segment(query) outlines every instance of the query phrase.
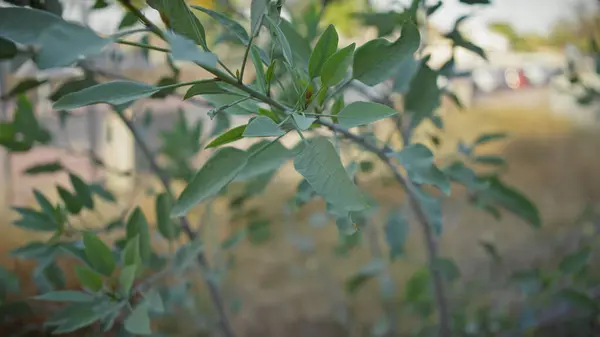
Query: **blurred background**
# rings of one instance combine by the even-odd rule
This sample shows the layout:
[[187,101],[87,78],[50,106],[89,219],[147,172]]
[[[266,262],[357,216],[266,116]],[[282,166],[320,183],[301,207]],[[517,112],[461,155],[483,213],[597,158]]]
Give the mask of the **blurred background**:
[[[470,144],[483,133],[506,132],[509,137],[479,148],[477,170],[502,170],[504,179],[527,195],[540,209],[544,226],[536,230],[508,213],[499,219],[470,205],[465,191],[458,189],[443,204],[444,233],[440,240],[442,254],[455,260],[461,277],[450,285],[452,303],[485,316],[498,310],[518,318],[523,316],[521,289],[508,281],[516,271],[555,268],[563,258],[585,244],[598,243],[600,188],[599,118],[600,106],[594,99],[583,100],[571,74],[576,70],[579,81],[596,86],[598,57],[592,41],[600,39],[600,8],[594,0],[491,0],[475,6],[454,0],[443,0],[443,6],[429,17],[429,25],[424,29],[425,53],[431,53],[430,65],[441,70],[452,56],[454,63],[452,76],[440,76],[438,86],[451,89],[463,107],[446,98],[439,109],[445,123],[443,131],[425,124],[416,132],[425,143],[435,142],[438,161],[448,163],[464,144]],[[244,195],[244,186],[234,184],[226,193],[193,211],[192,218],[205,237],[213,265],[223,273],[223,292],[234,324],[242,336],[377,336],[382,327],[382,291],[391,293],[392,303],[406,303],[409,291],[423,282],[418,279],[425,260],[421,237],[411,217],[405,255],[388,266],[391,277],[383,286],[373,280],[357,291],[348,291],[347,282],[374,256],[389,255],[383,232],[387,211],[405,200],[401,190],[389,183],[388,173],[366,154],[354,151],[347,157],[362,164],[359,183],[381,202],[382,210],[373,216],[375,231],[361,232],[350,239],[341,239],[321,200],[299,205],[293,203],[301,178],[290,162],[266,181],[260,194]],[[27,94],[41,123],[54,135],[52,142],[25,153],[0,153],[0,223],[2,227],[0,263],[23,276],[23,287],[34,293],[37,282],[24,276],[38,272],[35,265],[4,254],[42,236],[9,225],[16,215],[10,206],[35,206],[34,187],[57,201],[56,184],[69,184],[66,172],[38,175],[31,167],[45,162],[60,165],[90,181],[104,184],[119,202],[101,204],[96,212],[83,213],[78,221],[87,226],[99,226],[139,204],[153,222],[154,192],[160,187],[128,131],[103,104],[69,111],[53,111],[51,97],[64,82],[84,75],[80,68],[37,70],[32,61],[0,61],[1,118],[9,119],[19,103],[9,92],[24,80],[45,81]],[[170,149],[191,149],[193,167],[199,167],[210,152],[202,148],[214,135],[215,122],[205,115],[219,99],[209,96],[187,102],[176,96],[156,97],[138,102],[127,110],[153,151],[161,152],[161,163],[177,174],[177,154],[169,155]],[[410,5],[406,0],[329,0],[320,25],[335,24],[341,36],[340,47],[355,42],[359,45],[387,32],[386,19]],[[107,79],[130,78],[148,83],[168,83],[170,70],[163,54],[115,43],[88,64]],[[123,25],[124,9],[109,1],[61,0],[64,18],[87,25],[105,36],[137,24]],[[192,308],[167,323],[174,335],[198,336],[206,325],[203,317],[212,311],[200,284]],[[236,67],[242,62],[244,49],[230,42],[229,32],[208,16],[197,14],[223,63]],[[355,87],[344,94],[347,101],[390,99],[399,104],[389,82],[373,87]],[[188,3],[223,10],[233,17],[249,16],[249,1],[192,0]],[[307,19],[320,1],[288,0],[282,16],[293,22]],[[193,80],[208,76],[200,68],[181,65],[181,81]],[[413,311],[403,312],[397,324],[409,330],[420,321]],[[456,41],[448,36],[456,32],[479,48],[452,48]],[[573,327],[563,324],[560,329],[543,332],[541,336],[572,336]],[[385,122],[377,123],[374,135],[383,139],[392,126]],[[224,251],[219,243],[227,239],[237,239],[235,252]],[[233,126],[246,122],[245,114],[234,114],[229,122]],[[158,13],[138,3],[153,21],[161,23]],[[254,143],[243,139],[233,145],[246,148]],[[588,282],[598,281],[599,273],[591,269]],[[286,136],[284,144],[292,146],[299,140]],[[255,77],[249,69],[246,75],[249,81]],[[580,336],[598,336],[588,330]],[[150,44],[162,45],[151,38]]]

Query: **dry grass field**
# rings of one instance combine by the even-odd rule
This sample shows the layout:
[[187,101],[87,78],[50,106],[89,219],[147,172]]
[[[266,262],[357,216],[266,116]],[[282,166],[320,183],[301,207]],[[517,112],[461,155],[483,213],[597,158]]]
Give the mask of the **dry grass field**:
[[[499,221],[467,204],[459,187],[444,204],[444,231],[441,241],[442,255],[454,257],[462,270],[463,280],[451,289],[453,297],[464,295],[468,283],[471,290],[469,296],[486,300],[502,291],[504,275],[515,269],[533,265],[553,263],[573,248],[574,240],[582,231],[582,227],[574,227],[574,220],[588,204],[594,206],[600,203],[600,132],[593,127],[584,129],[549,115],[547,108],[541,106],[539,110],[501,109],[481,109],[469,111],[447,111],[446,116],[446,130],[439,135],[442,142],[438,157],[445,158],[453,152],[459,139],[470,141],[483,132],[507,131],[512,137],[481,149],[485,152],[503,154],[510,165],[505,175],[507,181],[520,189],[538,205],[543,219],[543,228],[535,230],[516,218],[507,214]],[[333,223],[320,223],[318,218],[325,206],[319,202],[312,202],[291,215],[284,213],[284,201],[293,195],[299,178],[289,163],[278,174],[261,197],[251,201],[248,207],[257,209],[264,218],[270,220],[271,240],[256,246],[246,240],[235,249],[235,266],[227,276],[223,288],[228,302],[242,303],[238,310],[231,309],[234,323],[243,336],[332,336],[347,336],[336,320],[336,314],[347,314],[357,331],[378,319],[381,310],[377,282],[371,282],[353,298],[343,294],[342,282],[372,258],[368,242],[384,242],[381,226],[387,209],[399,205],[403,199],[401,191],[378,176],[367,176],[360,182],[382,205],[382,210],[374,216],[374,231],[364,234],[366,239],[344,259],[333,254],[339,238]],[[192,217],[194,223],[210,218],[202,227],[214,265],[223,262],[229,253],[218,252],[215,244],[243,225],[240,220],[233,219],[225,198],[213,201],[209,218],[199,209]],[[417,225],[412,222],[407,257],[389,265],[398,294],[402,293],[403,285],[423,260],[422,242]],[[2,236],[0,246],[4,252],[35,238],[32,234],[15,229],[8,225],[12,214],[5,213],[2,223]],[[482,239],[494,241],[506,262],[503,271],[493,270],[485,253],[478,242]],[[18,270],[24,278],[31,265],[5,257],[0,257],[1,264]],[[151,222],[153,200],[143,195],[143,186],[135,199],[148,212]],[[302,251],[293,237],[303,237],[315,249]],[[86,223],[98,222],[98,214],[90,214],[84,218]],[[200,292],[201,308],[208,308],[204,294]],[[112,207],[107,206],[99,212],[108,215]],[[184,336],[196,335],[188,328]],[[152,184],[148,178],[142,178],[145,185]],[[177,326],[186,327],[184,321]]]

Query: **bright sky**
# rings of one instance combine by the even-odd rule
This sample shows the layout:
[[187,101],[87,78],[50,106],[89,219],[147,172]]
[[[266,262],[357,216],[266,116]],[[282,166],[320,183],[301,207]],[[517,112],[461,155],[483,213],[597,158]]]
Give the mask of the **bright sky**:
[[[451,29],[456,18],[462,15],[471,13],[475,14],[470,21],[477,24],[484,25],[489,22],[498,21],[506,21],[512,24],[518,31],[525,32],[534,32],[546,35],[554,22],[562,18],[573,16],[575,5],[581,3],[591,4],[595,0],[491,0],[492,5],[476,6],[471,6],[462,4],[457,0],[444,0],[444,4],[440,10],[432,17],[434,23],[444,30]],[[397,3],[408,4],[411,0],[371,0],[381,6],[389,6],[390,3]],[[438,2],[433,0],[428,0],[428,4]]]

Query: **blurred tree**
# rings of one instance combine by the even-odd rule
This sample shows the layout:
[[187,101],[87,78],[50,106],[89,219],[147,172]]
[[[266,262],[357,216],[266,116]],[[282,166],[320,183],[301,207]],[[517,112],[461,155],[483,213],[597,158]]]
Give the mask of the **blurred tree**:
[[339,32],[346,36],[352,36],[356,34],[360,31],[360,26],[359,21],[351,14],[367,11],[367,3],[363,0],[326,0],[322,2],[327,4],[323,16],[323,24],[334,24]]
[[549,45],[548,39],[538,34],[533,33],[519,34],[510,23],[503,22],[490,23],[488,27],[491,31],[499,34],[507,38],[512,49],[516,51],[526,51],[528,52],[538,50]]

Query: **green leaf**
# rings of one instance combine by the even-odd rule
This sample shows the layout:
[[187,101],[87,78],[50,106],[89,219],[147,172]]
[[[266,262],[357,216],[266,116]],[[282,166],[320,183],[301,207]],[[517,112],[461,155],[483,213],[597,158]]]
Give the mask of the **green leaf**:
[[276,137],[284,135],[285,133],[271,118],[264,116],[258,116],[250,121],[245,129],[243,133],[243,137]]
[[195,240],[183,245],[178,248],[173,259],[173,264],[174,268],[178,271],[183,271],[189,267],[198,257],[198,256],[203,249],[202,243],[198,240]]
[[308,182],[312,188],[328,202],[342,209],[350,211],[359,211],[368,208],[368,203],[366,198],[348,176],[334,147],[326,138],[319,137],[314,139],[308,140],[304,145],[304,147],[294,161],[294,165],[296,169]]
[[385,265],[384,261],[377,259],[372,259],[368,264],[364,266],[354,275],[350,279],[346,281],[345,287],[347,292],[351,294],[355,294],[365,283],[374,277],[379,275],[384,271]]
[[240,126],[233,128],[222,134],[216,138],[205,147],[207,148],[212,148],[227,144],[242,139],[247,125],[240,125]]
[[83,235],[84,250],[88,261],[94,270],[106,276],[110,277],[112,274],[116,266],[116,262],[111,249],[101,240],[94,234],[90,232],[84,232]]
[[61,199],[62,199],[69,213],[76,215],[80,213],[83,207],[81,200],[80,200],[73,194],[67,190],[60,186],[57,186],[57,190]]
[[350,104],[346,106],[336,115],[339,122],[339,125],[345,128],[349,128],[372,123],[379,120],[392,116],[398,113],[397,111],[390,107],[382,104],[371,102],[363,102],[359,101]]
[[407,171],[409,179],[418,184],[430,184],[437,187],[448,196],[450,193],[450,182],[443,172],[434,164],[434,155],[427,147],[421,144],[412,144],[405,148],[399,153],[393,155]]
[[402,29],[402,35],[393,43],[385,39],[381,38],[367,42],[356,50],[354,57],[353,68],[353,77],[367,85],[373,86],[389,78],[395,73],[405,58],[412,57],[419,47],[420,43],[420,37],[418,29],[413,23],[405,23]]
[[37,119],[33,106],[25,95],[19,95],[17,103],[17,110],[16,110],[13,122],[14,131],[23,135],[24,140],[23,141],[31,143],[35,141],[46,144],[51,140],[51,136],[47,130],[41,127]]
[[0,38],[0,60],[6,60],[13,59],[18,53],[18,49],[16,45],[16,44],[9,40],[2,38]]
[[[253,44],[250,51],[250,55],[255,69],[256,75],[256,80],[261,92],[267,94],[267,83],[266,76],[262,61],[260,56],[260,52],[259,48],[254,45]],[[260,1],[262,0],[257,0]]]
[[15,207],[14,210],[18,212],[21,216],[21,218],[17,220],[13,221],[13,224],[18,227],[30,230],[39,231],[48,231],[53,232],[57,230],[58,226],[55,221],[54,221],[45,214],[32,209],[26,208]]
[[24,173],[28,175],[33,175],[49,173],[55,173],[63,170],[64,168],[61,162],[59,161],[53,161],[55,162],[50,162],[39,164],[35,164],[31,166],[30,166],[24,170]]
[[20,82],[15,86],[6,94],[5,99],[14,97],[26,92],[48,82],[48,80],[40,80],[33,78],[29,78]]
[[465,4],[472,5],[477,5],[475,4],[482,5],[486,5],[491,4],[491,0],[460,0],[460,2]]
[[291,48],[289,43],[285,36],[281,30],[280,26],[272,20],[269,16],[265,16],[265,18],[269,24],[269,27],[277,39],[278,43],[282,50],[284,57],[288,64],[293,65],[293,56]]
[[217,135],[221,133],[230,128],[230,119],[228,115],[226,114],[218,114],[215,118],[215,120],[213,128],[212,128],[210,136],[212,137]]
[[140,246],[139,241],[140,243],[139,234],[134,237],[128,239],[126,244],[121,254],[121,258],[123,266],[132,266],[132,265],[137,267],[141,266],[142,262],[140,251]]
[[152,253],[151,246],[151,242],[149,228],[146,217],[140,208],[136,207],[129,217],[126,226],[126,235],[128,240],[132,240],[137,237],[139,241],[139,253],[142,261],[149,261]]
[[[303,69],[307,68],[308,63],[311,53],[311,48],[310,44],[304,37],[300,35],[296,29],[291,23],[284,19],[280,20],[279,27],[284,35],[289,44],[291,48],[292,54],[295,60],[299,62]],[[294,63],[289,63],[292,65]]]
[[249,42],[249,36],[244,27],[234,20],[222,14],[200,6],[191,6],[192,8],[200,11],[210,16],[221,24],[228,29],[228,31],[232,33],[246,46]]
[[149,310],[147,302],[143,302],[137,306],[126,319],[124,323],[125,329],[130,333],[136,335],[148,335],[152,334],[150,323],[150,319],[148,311]]
[[133,264],[134,265],[129,265],[125,267],[121,270],[118,278],[119,282],[120,289],[123,294],[127,295],[129,294],[135,280],[137,269],[137,265]]
[[142,98],[149,97],[161,89],[144,83],[121,80],[117,80],[92,86],[82,90],[68,94],[64,96],[54,103],[53,108],[57,110],[67,110],[89,105],[100,103],[105,103],[113,105],[122,105],[136,100]]
[[94,194],[98,196],[102,199],[108,202],[116,202],[116,199],[114,195],[100,184],[96,183],[88,185],[91,192]]
[[568,288],[560,291],[557,295],[557,297],[565,301],[574,307],[583,311],[587,312],[591,314],[597,314],[600,309],[600,305],[592,298],[587,294],[578,290],[570,288]]
[[357,44],[353,43],[352,44],[343,48],[336,52],[327,59],[324,64],[321,71],[321,81],[324,86],[329,87],[338,84],[345,76],[352,62],[356,45]]
[[36,296],[35,295],[34,299],[43,301],[66,302],[91,302],[95,299],[92,296],[85,292],[68,290],[63,291],[55,291]]
[[172,30],[179,35],[183,36],[191,40],[196,44],[206,47],[207,46],[205,32],[204,28],[197,17],[194,15],[186,4],[184,0],[148,0],[148,5],[162,13],[167,17]]
[[263,18],[265,14],[269,0],[252,0],[251,5],[251,32],[253,36],[257,35],[262,23]]
[[44,11],[21,7],[2,7],[0,11],[0,37],[10,41],[29,46],[35,45],[37,50],[34,59],[39,69],[45,69],[69,66],[82,56],[91,56],[100,53],[104,47],[110,43],[109,39],[101,38],[90,29],[64,20],[57,16]]
[[33,241],[25,245],[10,251],[10,256],[18,258],[27,259],[37,259],[43,257],[47,257],[50,252],[51,254],[52,248],[45,243],[37,241]]
[[218,59],[216,55],[207,51],[203,51],[191,40],[181,35],[173,34],[171,33],[166,35],[167,39],[171,46],[171,56],[176,60],[193,62],[207,69],[216,70]]
[[487,185],[479,179],[473,170],[467,167],[461,161],[456,161],[451,164],[443,169],[444,174],[451,180],[462,184],[470,190],[474,191],[483,189],[487,187]]
[[411,123],[414,128],[422,121],[428,118],[432,118],[434,111],[441,105],[441,91],[438,86],[437,83],[438,74],[423,62],[419,70],[412,80],[404,101],[404,107],[406,112],[412,115]]
[[217,82],[209,80],[209,81],[197,83],[190,87],[185,94],[184,99],[188,99],[195,96],[199,95],[214,94],[234,94],[218,84]]
[[299,130],[303,131],[308,130],[316,119],[315,117],[308,117],[300,113],[293,113],[292,117],[295,123]]
[[246,236],[247,232],[246,228],[237,231],[237,232],[226,239],[221,243],[221,247],[223,250],[227,250],[235,248]]
[[130,12],[126,12],[118,26],[118,30],[122,30],[122,29],[130,27],[138,23],[138,19],[136,15]]
[[14,273],[1,266],[0,267],[0,308],[3,304],[3,302],[8,294],[18,294],[20,288],[19,283],[20,285],[20,280],[17,274]]
[[[249,155],[248,161],[244,168],[239,172],[234,181],[239,181],[248,180],[277,169],[292,157],[292,152],[279,142],[259,141],[251,146],[247,151]],[[268,146],[265,149],[264,146]]]
[[243,170],[248,160],[248,154],[244,151],[234,148],[226,147],[218,150],[203,166],[198,172],[190,183],[183,191],[174,205],[171,212],[171,217],[176,217],[185,215],[193,207],[205,200],[217,194],[234,179],[237,174]]
[[41,209],[47,217],[55,221],[55,214],[56,210],[54,206],[39,190],[35,189],[32,191],[34,192],[34,196],[36,200],[40,206]]
[[475,162],[475,163],[487,165],[498,166],[502,166],[506,165],[506,163],[505,159],[500,156],[488,155],[480,155],[482,156],[477,156],[473,158]]
[[492,177],[485,180],[489,187],[484,193],[483,196],[485,199],[497,204],[516,215],[536,228],[541,227],[541,220],[540,215],[536,207],[526,196],[502,183],[498,177]]
[[396,258],[404,255],[406,242],[409,234],[409,225],[403,213],[397,210],[394,210],[389,213],[385,226],[385,232],[386,240],[390,248],[390,259],[394,260]]
[[103,280],[101,275],[89,268],[82,266],[75,266],[75,270],[77,277],[83,286],[87,288],[93,292],[97,292],[102,289],[103,284]]
[[591,257],[591,250],[588,246],[578,251],[568,255],[563,258],[559,265],[560,271],[564,274],[572,275],[577,273],[584,269],[588,264]]
[[497,248],[496,245],[491,242],[481,240],[480,243],[483,248],[492,260],[496,263],[500,263],[502,262],[502,258],[499,253]]
[[310,57],[309,62],[309,74],[311,78],[315,78],[321,75],[321,72],[325,63],[337,50],[338,43],[339,39],[336,29],[333,25],[329,25],[323,33],[317,43]]
[[64,96],[70,93],[77,92],[90,87],[98,84],[98,82],[91,77],[86,77],[82,79],[75,79],[64,83],[54,91],[52,93],[49,97],[52,102],[56,102],[57,101]]
[[70,172],[69,177],[72,185],[76,193],[76,195],[82,203],[84,207],[90,209],[94,209],[94,203],[92,197],[92,193],[88,185],[80,178]]
[[170,217],[170,214],[172,206],[172,201],[170,197],[165,191],[157,196],[155,205],[156,213],[156,220],[158,229],[160,233],[165,239],[170,240],[175,240],[179,237],[180,233],[180,229],[173,221]]
[[481,135],[473,142],[473,146],[485,144],[490,142],[502,140],[509,136],[505,133],[487,133]]
[[487,60],[487,56],[484,50],[480,47],[465,39],[463,35],[459,31],[455,30],[450,33],[444,36],[449,39],[453,42],[454,46],[463,48],[468,50],[478,55],[485,60]]
[[434,263],[434,268],[438,269],[438,270],[447,283],[451,283],[455,281],[460,278],[461,274],[460,270],[456,264],[452,259],[444,258],[438,258]]
[[410,90],[410,84],[414,77],[420,69],[420,62],[413,57],[408,57],[403,60],[398,67],[397,72],[394,78],[394,82],[393,91],[398,93],[405,94]]
[[104,313],[95,311],[93,307],[82,307],[78,310],[74,310],[60,324],[56,329],[51,332],[54,334],[61,334],[66,333],[73,332],[90,325],[95,322],[101,319]]
[[429,195],[425,192],[419,187],[413,187],[412,191],[416,198],[425,216],[428,223],[433,230],[436,235],[440,235],[442,231],[442,219],[443,221],[442,213],[441,202],[440,198],[433,197]]

